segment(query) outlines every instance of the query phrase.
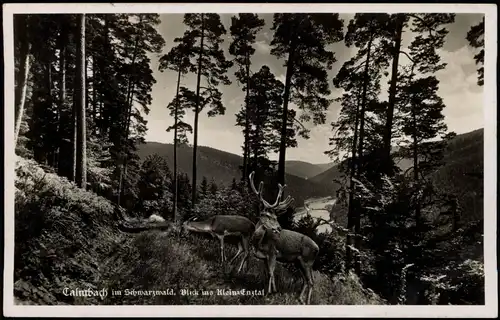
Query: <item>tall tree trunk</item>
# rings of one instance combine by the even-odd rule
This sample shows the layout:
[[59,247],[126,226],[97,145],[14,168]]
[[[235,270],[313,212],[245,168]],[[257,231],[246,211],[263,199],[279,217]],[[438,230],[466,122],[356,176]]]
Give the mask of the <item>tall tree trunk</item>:
[[86,99],[86,79],[85,75],[86,73],[85,42],[85,14],[80,14],[78,17],[78,31],[76,71],[76,79],[75,83],[76,99],[75,103],[77,111],[77,140],[78,144],[77,153],[77,168],[76,177],[77,175],[76,183],[81,188],[86,189],[87,179],[86,175],[87,171],[86,158]]
[[92,84],[92,121],[93,119],[92,127],[92,131],[94,135],[97,133],[97,112],[98,108],[97,103],[97,92],[96,87],[97,87],[96,83],[97,77],[97,67],[95,55],[94,53],[92,56],[92,79],[93,77]]
[[20,62],[20,66],[18,75],[19,79],[19,83],[16,88],[15,97],[15,144],[17,144],[17,140],[18,138],[24,112],[24,108],[26,97],[27,85],[30,66],[30,61],[29,57],[31,46],[31,44],[28,38],[28,15],[24,15],[24,20],[21,28],[25,30],[20,30],[20,33],[23,40],[21,45],[20,52],[21,57]]
[[63,113],[65,109],[66,101],[66,50],[67,32],[64,24],[63,23],[61,30],[59,46],[60,51],[59,64],[60,89],[59,98],[59,104],[58,113],[59,117],[57,125],[58,138],[59,144],[56,153],[57,153],[58,171],[60,176],[64,170],[61,159],[62,137],[62,124],[61,122]]
[[393,52],[392,71],[390,87],[389,92],[389,96],[388,107],[386,111],[386,120],[383,145],[384,150],[385,149],[383,154],[384,158],[384,167],[387,171],[389,168],[391,151],[392,145],[391,146],[392,136],[393,116],[394,114],[397,84],[398,78],[398,72],[399,58],[401,49],[402,33],[404,25],[405,14],[398,14],[395,35]]
[[[47,69],[47,76],[46,81],[47,89],[46,87],[47,93],[47,107],[51,110],[53,106],[52,91],[52,54],[49,54],[49,56],[46,67]],[[57,142],[50,142],[46,144],[52,148],[46,151],[46,155],[45,157],[47,165],[51,166],[51,167],[55,168],[55,151],[54,151],[57,147]],[[56,131],[49,133],[55,134],[58,132]]]
[[178,116],[179,102],[179,95],[181,75],[182,70],[179,64],[179,69],[178,73],[176,93],[176,103],[174,113],[174,175],[173,179],[174,189],[173,195],[174,195],[173,207],[174,213],[174,223],[178,222],[177,212],[178,208],[177,209],[178,203],[178,188],[177,165],[177,160],[178,130],[177,125],[178,127]]
[[[367,101],[367,93],[369,82],[369,66],[371,53],[371,49],[373,38],[373,33],[371,33],[367,48],[367,56],[364,68],[362,99],[360,114],[359,144],[358,149],[358,159],[357,157],[358,167],[357,174],[359,179],[360,171],[362,170],[364,159],[363,159],[365,127],[365,112]],[[360,250],[360,231],[361,217],[360,206],[357,202],[354,206],[353,211],[355,234],[355,245],[356,249]],[[361,269],[359,254],[356,254],[355,265],[355,269],[358,274],[360,274]]]
[[[416,187],[415,193],[416,191],[417,195],[420,191],[419,175],[418,152],[418,131],[416,130],[417,124],[417,120],[415,107],[416,106],[412,105],[412,120],[414,128],[413,137],[413,168],[414,180]],[[420,231],[421,223],[420,210],[421,212],[420,201],[420,197],[417,197],[417,201],[415,203],[415,215],[416,229],[418,233]]]
[[[104,58],[101,58],[100,70],[101,70],[100,74],[102,82],[104,89],[109,89],[109,75],[108,77],[109,68],[106,68],[106,60],[109,56],[110,47],[109,38],[109,26],[108,15],[104,14],[104,29],[103,27],[104,34]],[[101,126],[100,130],[103,138],[105,138],[108,134],[109,122],[107,118],[109,108],[109,104],[106,98],[101,96],[102,100],[100,117],[101,122]]]
[[[290,46],[290,50],[287,62],[287,66],[285,84],[283,99],[283,106],[282,123],[280,135],[279,161],[278,166],[278,181],[281,185],[285,185],[285,172],[286,150],[287,133],[288,117],[288,105],[290,96],[291,82],[292,77],[294,72],[295,46],[295,42],[293,37]],[[283,191],[282,197],[284,197],[284,193]]]
[[[129,74],[127,88],[126,104],[125,119],[124,129],[122,131],[124,136],[120,140],[120,150],[124,147],[122,143],[126,145],[128,144],[128,138],[130,129],[131,119],[133,104],[134,89],[135,85],[133,77],[133,74]],[[118,199],[117,204],[120,205],[121,200],[124,196],[124,189],[123,184],[125,179],[127,175],[128,157],[128,146],[125,146],[125,152],[121,153],[123,154],[121,166],[119,166],[119,172]],[[137,56],[138,47],[139,39],[139,35],[136,35],[134,46],[133,54],[131,62],[132,70],[135,71],[135,64]],[[141,15],[139,23],[143,22],[142,21],[142,17]]]
[[193,151],[193,157],[192,180],[192,203],[193,207],[196,203],[197,182],[197,154],[198,132],[199,104],[200,104],[200,92],[202,64],[202,60],[204,49],[204,33],[205,29],[204,22],[204,14],[201,14],[202,24],[201,29],[200,50],[198,64],[197,84],[196,93],[196,99],[194,124]]
[[248,172],[249,146],[249,95],[250,73],[250,64],[249,53],[247,53],[246,58],[246,85],[245,108],[245,126],[244,149],[244,154],[242,175],[242,179],[245,183],[246,186],[248,182],[247,178]]
[[[353,141],[351,152],[351,159],[349,171],[350,180],[349,187],[348,214],[347,230],[351,230],[353,228],[355,220],[354,217],[354,179],[356,172],[356,152],[358,140],[359,114],[360,104],[361,104],[359,100],[356,106],[355,121]],[[348,232],[346,239],[346,271],[349,271],[351,269],[352,257],[352,251],[350,247],[351,243],[351,237]]]
[[72,119],[73,128],[72,141],[72,165],[71,180],[75,182],[77,181],[77,163],[78,159],[77,155],[79,153],[77,152],[78,146],[78,122],[76,101],[77,99],[76,90],[73,90],[73,96]]

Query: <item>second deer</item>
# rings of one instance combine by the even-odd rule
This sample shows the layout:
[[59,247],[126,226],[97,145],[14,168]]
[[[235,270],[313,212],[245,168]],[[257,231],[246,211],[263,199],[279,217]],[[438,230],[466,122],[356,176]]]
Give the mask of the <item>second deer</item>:
[[241,271],[243,264],[247,261],[249,253],[249,238],[254,233],[255,227],[254,223],[247,218],[237,215],[215,215],[202,221],[189,220],[183,223],[183,229],[187,231],[206,233],[211,234],[214,238],[218,238],[220,242],[221,258],[221,264],[223,265],[226,259],[224,251],[224,238],[227,236],[235,236],[240,237],[240,241],[238,243],[238,250],[234,257],[229,262],[229,266],[242,254],[244,254],[237,272]]

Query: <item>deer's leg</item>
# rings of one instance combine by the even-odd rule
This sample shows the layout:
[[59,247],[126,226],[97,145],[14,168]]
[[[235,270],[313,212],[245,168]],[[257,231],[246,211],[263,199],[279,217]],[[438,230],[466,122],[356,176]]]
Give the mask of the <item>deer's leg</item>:
[[275,276],[276,258],[276,254],[275,256],[274,254],[269,257],[269,265],[270,281],[272,288],[273,292],[277,292],[276,286],[275,283]]
[[224,264],[225,259],[224,252],[224,236],[220,236],[220,234],[218,237],[220,241],[221,257],[221,264]]
[[240,265],[237,272],[239,273],[242,269],[244,265],[245,267],[245,269],[248,265],[249,253],[249,247],[248,238],[244,237],[242,237],[241,246],[242,244],[243,250],[243,257],[241,261]]
[[307,275],[306,277],[307,272],[306,267],[302,259],[299,256],[297,265],[299,269],[302,276],[303,282],[303,286],[300,293],[299,298],[300,303],[304,303],[303,296],[308,286],[307,283]]
[[306,277],[308,285],[307,304],[310,304],[311,297],[314,284],[314,278],[312,270],[312,263],[306,263]]
[[237,252],[231,260],[229,261],[229,265],[231,265],[238,256],[242,253],[243,253],[243,248],[241,242],[238,242],[238,250]]
[[272,293],[272,275],[270,265],[270,261],[269,257],[265,259],[266,266],[265,271],[266,269],[266,278],[268,281],[267,293],[269,294]]

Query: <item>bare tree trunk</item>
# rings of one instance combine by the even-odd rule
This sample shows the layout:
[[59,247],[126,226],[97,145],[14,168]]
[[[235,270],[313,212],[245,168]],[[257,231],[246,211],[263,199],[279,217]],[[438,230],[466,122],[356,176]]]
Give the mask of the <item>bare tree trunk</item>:
[[57,124],[57,128],[59,144],[57,149],[57,153],[58,171],[60,175],[63,171],[62,163],[60,160],[61,156],[62,138],[62,126],[61,121],[63,112],[64,112],[66,101],[66,44],[67,36],[64,24],[61,29],[60,42],[60,57],[59,68],[60,84],[59,107],[58,113],[59,115],[59,120]]
[[[126,102],[127,110],[126,108],[125,125],[123,130],[124,138],[120,142],[120,149],[124,148],[122,144],[123,143],[127,144],[129,134],[133,104],[134,89],[135,85],[131,73],[128,78],[127,93]],[[122,158],[122,162],[119,168],[119,173],[118,198],[117,204],[120,205],[121,204],[121,200],[124,196],[124,190],[123,183],[127,175],[128,155],[128,150],[126,149]],[[137,57],[137,53],[139,40],[139,36],[137,34],[135,41],[133,54],[131,62],[132,69],[135,69],[135,62]],[[142,21],[142,15],[140,18],[140,24]]]
[[249,53],[247,53],[246,58],[246,85],[245,108],[245,126],[244,149],[244,154],[242,175],[242,179],[245,183],[246,180],[245,186],[248,182],[247,178],[248,174],[248,169],[249,147],[249,95],[250,73],[250,68]]
[[[77,172],[77,165],[78,157],[77,158],[78,151],[77,153],[78,145],[78,126],[77,121],[78,123],[76,101],[77,99],[76,90],[73,90],[73,95],[72,118],[73,125],[72,146],[72,165],[71,180],[75,182],[77,181],[77,176],[76,178]],[[76,84],[76,80],[75,78],[75,82]]]
[[179,67],[176,92],[176,102],[174,114],[174,175],[173,179],[174,189],[173,195],[174,194],[173,208],[174,212],[174,223],[178,222],[177,212],[178,208],[177,209],[178,203],[178,188],[177,165],[177,153],[178,137],[177,139],[178,131],[178,119],[179,99],[179,95],[181,75],[182,70],[180,64]]
[[78,32],[76,70],[76,79],[75,83],[76,99],[75,103],[77,112],[77,142],[78,146],[77,151],[77,162],[76,183],[81,188],[86,189],[87,182],[86,135],[86,79],[85,74],[86,74],[85,41],[85,14],[78,14]]
[[[420,197],[418,197],[420,190],[419,175],[418,152],[418,137],[417,130],[414,130],[413,135],[413,168],[414,180],[416,187],[417,200],[415,204],[415,216],[416,228],[417,232],[420,231],[421,223],[420,210],[421,212],[420,201]],[[414,129],[417,125],[416,113],[415,106],[412,106],[412,118]]]
[[96,88],[97,72],[97,66],[95,56],[93,53],[92,58],[92,79],[93,77],[92,84],[92,117],[93,121],[92,126],[92,131],[94,135],[97,133],[97,127],[98,129],[97,122],[97,112],[98,108],[97,103],[97,92]]
[[[278,181],[281,185],[285,185],[285,175],[286,149],[288,117],[288,105],[290,96],[291,86],[291,81],[293,74],[294,63],[295,55],[295,42],[293,38],[289,49],[290,50],[287,62],[287,66],[285,84],[283,99],[283,108],[280,144],[279,152],[278,175]],[[285,196],[282,194],[282,198]]]
[[399,14],[397,18],[396,32],[394,44],[393,53],[392,73],[390,87],[389,92],[389,96],[388,107],[386,113],[386,119],[384,139],[384,147],[385,151],[383,160],[387,170],[389,165],[390,161],[392,134],[393,117],[395,108],[396,88],[398,77],[398,70],[399,60],[401,45],[403,26],[404,26],[405,14]]
[[[359,100],[356,107],[355,121],[353,141],[351,153],[351,159],[349,171],[350,179],[349,191],[348,210],[348,216],[347,229],[351,230],[354,225],[354,182],[353,178],[355,177],[356,173],[356,154],[358,139],[359,116],[360,102]],[[350,247],[351,243],[350,231],[346,236],[346,272],[351,268],[352,258],[352,251]]]
[[[24,34],[22,34],[23,40],[20,51],[21,56],[19,73],[18,74],[20,78],[18,86],[16,87],[15,98],[15,135],[14,140],[16,145],[24,113],[24,108],[26,97],[27,85],[30,66],[30,61],[29,57],[31,46],[28,37],[28,14],[24,18],[23,28],[24,30]],[[23,30],[20,30],[20,33],[23,33]]]
[[[367,48],[367,56],[364,68],[364,76],[360,117],[359,139],[358,154],[357,163],[358,161],[358,169],[357,173],[359,178],[360,171],[363,165],[364,135],[365,118],[365,112],[367,101],[367,93],[369,81],[369,65],[371,53],[371,48],[373,39],[373,35],[371,33]],[[360,206],[356,203],[353,211],[355,234],[355,245],[356,249],[360,250],[360,231],[361,219]],[[355,269],[358,274],[360,274],[361,268],[359,254],[356,254],[355,265]]]
[[[46,72],[47,79],[46,77],[47,84],[46,82],[47,88],[46,86],[47,102],[48,102],[47,107],[51,109],[52,109],[53,104],[52,93],[52,61],[51,55],[49,55],[49,56],[46,67]],[[47,150],[45,158],[46,160],[46,164],[54,168],[56,168],[54,160],[55,154],[55,150],[57,147],[57,141],[54,146],[56,148],[51,148],[51,151]]]
[[192,203],[193,207],[196,203],[197,189],[197,154],[198,132],[198,125],[200,97],[201,74],[202,64],[202,60],[204,49],[204,14],[201,14],[202,23],[201,32],[200,47],[200,51],[198,63],[197,88],[196,89],[196,100],[194,124],[193,151],[193,157],[192,180]]

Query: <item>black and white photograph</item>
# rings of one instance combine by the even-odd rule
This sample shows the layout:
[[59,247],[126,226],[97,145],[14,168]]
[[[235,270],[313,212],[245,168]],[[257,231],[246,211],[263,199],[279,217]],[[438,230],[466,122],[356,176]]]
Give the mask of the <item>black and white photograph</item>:
[[495,5],[283,4],[233,4],[61,3],[57,4],[4,4],[5,224],[4,315],[51,316],[284,316],[498,317],[496,242],[496,107],[497,15]]

